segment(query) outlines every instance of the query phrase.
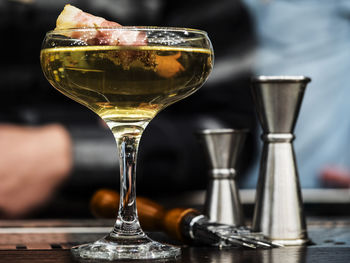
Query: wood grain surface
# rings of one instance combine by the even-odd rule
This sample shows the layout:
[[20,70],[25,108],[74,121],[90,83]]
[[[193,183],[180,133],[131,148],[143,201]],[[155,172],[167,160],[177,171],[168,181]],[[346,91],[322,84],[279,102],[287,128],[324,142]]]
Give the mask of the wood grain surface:
[[[305,247],[293,247],[268,250],[254,250],[231,248],[221,249],[213,247],[190,247],[174,242],[164,234],[159,232],[150,232],[149,235],[154,239],[162,242],[171,243],[182,246],[182,255],[179,259],[173,260],[160,260],[154,261],[150,260],[132,261],[125,260],[117,262],[152,262],[156,263],[160,262],[193,263],[271,263],[346,263],[350,263],[350,218],[332,219],[308,219],[308,225],[309,235],[315,244]],[[3,247],[0,248],[0,262],[9,262],[24,263],[33,262],[38,263],[67,262],[85,262],[83,261],[76,261],[71,255],[69,248],[73,245],[81,243],[93,241],[105,234],[102,230],[99,234],[99,228],[106,231],[112,222],[108,221],[95,220],[91,221],[17,221],[16,222],[0,221],[0,240]],[[54,229],[55,233],[45,233],[46,230]],[[97,232],[93,233],[89,232],[90,229]],[[87,261],[90,262],[102,262],[100,261]],[[37,233],[33,233],[37,229]]]

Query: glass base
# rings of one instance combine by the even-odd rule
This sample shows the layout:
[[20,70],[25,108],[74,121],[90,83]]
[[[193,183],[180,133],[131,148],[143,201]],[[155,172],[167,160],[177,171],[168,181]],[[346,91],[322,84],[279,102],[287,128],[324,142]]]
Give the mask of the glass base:
[[123,259],[151,259],[174,258],[180,256],[181,252],[180,248],[159,243],[150,239],[144,234],[140,236],[134,237],[120,236],[114,237],[112,233],[95,242],[74,247],[70,250],[75,258],[86,259],[110,260]]

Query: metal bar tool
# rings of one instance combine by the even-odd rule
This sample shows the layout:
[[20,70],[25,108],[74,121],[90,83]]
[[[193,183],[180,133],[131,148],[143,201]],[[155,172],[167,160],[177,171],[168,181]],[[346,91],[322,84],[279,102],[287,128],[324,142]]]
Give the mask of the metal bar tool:
[[260,76],[252,79],[252,92],[257,112],[263,131],[261,138],[264,143],[262,153],[259,178],[257,187],[256,202],[253,221],[253,231],[261,232],[270,239],[284,245],[302,245],[309,241],[304,217],[300,185],[299,184],[298,173],[292,141],[296,138],[293,133],[307,83],[311,81],[311,79],[301,76],[290,77],[286,76],[276,77]]
[[235,181],[236,173],[235,167],[240,153],[243,147],[248,131],[247,129],[206,129],[197,133],[197,136],[207,157],[209,165],[209,182],[206,197],[204,211],[204,215],[190,213],[183,217],[183,225],[187,225],[184,229],[183,234],[194,241],[217,246],[234,246],[250,248],[271,248],[279,245],[267,241],[265,237],[260,233],[255,233],[244,226],[244,217],[238,189]]
[[[213,223],[204,215],[197,210],[190,208],[175,208],[168,210],[151,200],[141,197],[137,197],[138,215],[143,229],[149,231],[164,231],[172,237],[183,242],[195,243],[199,245],[209,245],[222,247],[226,246],[231,247],[240,247],[253,249],[258,248],[269,248],[278,247],[279,245],[269,241],[260,233],[251,233],[251,231],[242,227],[236,227],[224,224]],[[90,205],[92,213],[97,217],[104,218],[115,218],[115,209],[118,205],[119,199],[119,194],[113,190],[101,189],[95,193],[91,200]]]
[[205,201],[204,214],[213,222],[237,226],[244,226],[244,217],[239,195],[239,192],[235,181],[236,171],[235,166],[239,155],[243,147],[248,130],[224,129],[205,129],[196,134],[203,149],[206,154],[209,165],[209,181]]

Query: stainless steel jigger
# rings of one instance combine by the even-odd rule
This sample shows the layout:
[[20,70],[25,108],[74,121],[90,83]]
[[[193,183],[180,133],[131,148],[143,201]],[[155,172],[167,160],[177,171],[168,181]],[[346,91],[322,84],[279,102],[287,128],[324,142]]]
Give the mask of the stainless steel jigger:
[[260,232],[272,240],[283,245],[302,245],[309,241],[303,212],[302,200],[294,151],[292,143],[295,137],[293,133],[307,83],[312,80],[304,76],[288,77],[276,77],[260,76],[252,80],[252,85],[253,97],[259,119],[263,129],[263,133],[261,137],[264,143],[261,161],[259,178],[257,187],[256,202],[253,221],[253,231]]
[[209,184],[207,190],[205,205],[204,214],[209,217],[210,221],[218,223],[236,226],[244,226],[244,218],[238,190],[235,180],[236,171],[234,167],[235,167],[238,155],[240,153],[246,137],[247,130],[221,129],[206,129],[198,133],[198,137],[206,153],[209,164]]

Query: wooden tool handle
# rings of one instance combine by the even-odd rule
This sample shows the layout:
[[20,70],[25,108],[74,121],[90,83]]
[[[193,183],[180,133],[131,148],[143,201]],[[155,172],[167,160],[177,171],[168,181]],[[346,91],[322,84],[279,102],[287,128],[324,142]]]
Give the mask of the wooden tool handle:
[[[174,238],[180,240],[184,239],[181,223],[185,216],[191,213],[199,214],[199,212],[190,208],[175,208],[167,211],[160,205],[149,199],[141,197],[137,197],[137,201],[138,215],[141,225],[144,230],[152,231],[157,230],[157,231],[162,230]],[[105,189],[100,189],[93,196],[90,203],[90,208],[94,216],[101,218],[115,218],[118,210],[119,202],[119,194],[113,190]]]
[[[120,198],[119,194],[115,191],[107,189],[103,189],[96,191],[90,202],[90,209],[93,215],[98,218],[116,218],[118,210]],[[160,205],[146,198],[138,197],[137,198],[138,216],[143,228],[150,231],[156,230],[163,229],[163,220],[165,216],[165,212],[164,208]]]
[[200,214],[195,209],[189,208],[176,208],[169,210],[165,215],[165,216],[163,220],[163,229],[167,234],[176,239],[186,242],[188,241],[186,237],[187,236],[184,232],[184,228],[182,223],[184,218],[188,215],[191,214],[195,213],[196,214]]

